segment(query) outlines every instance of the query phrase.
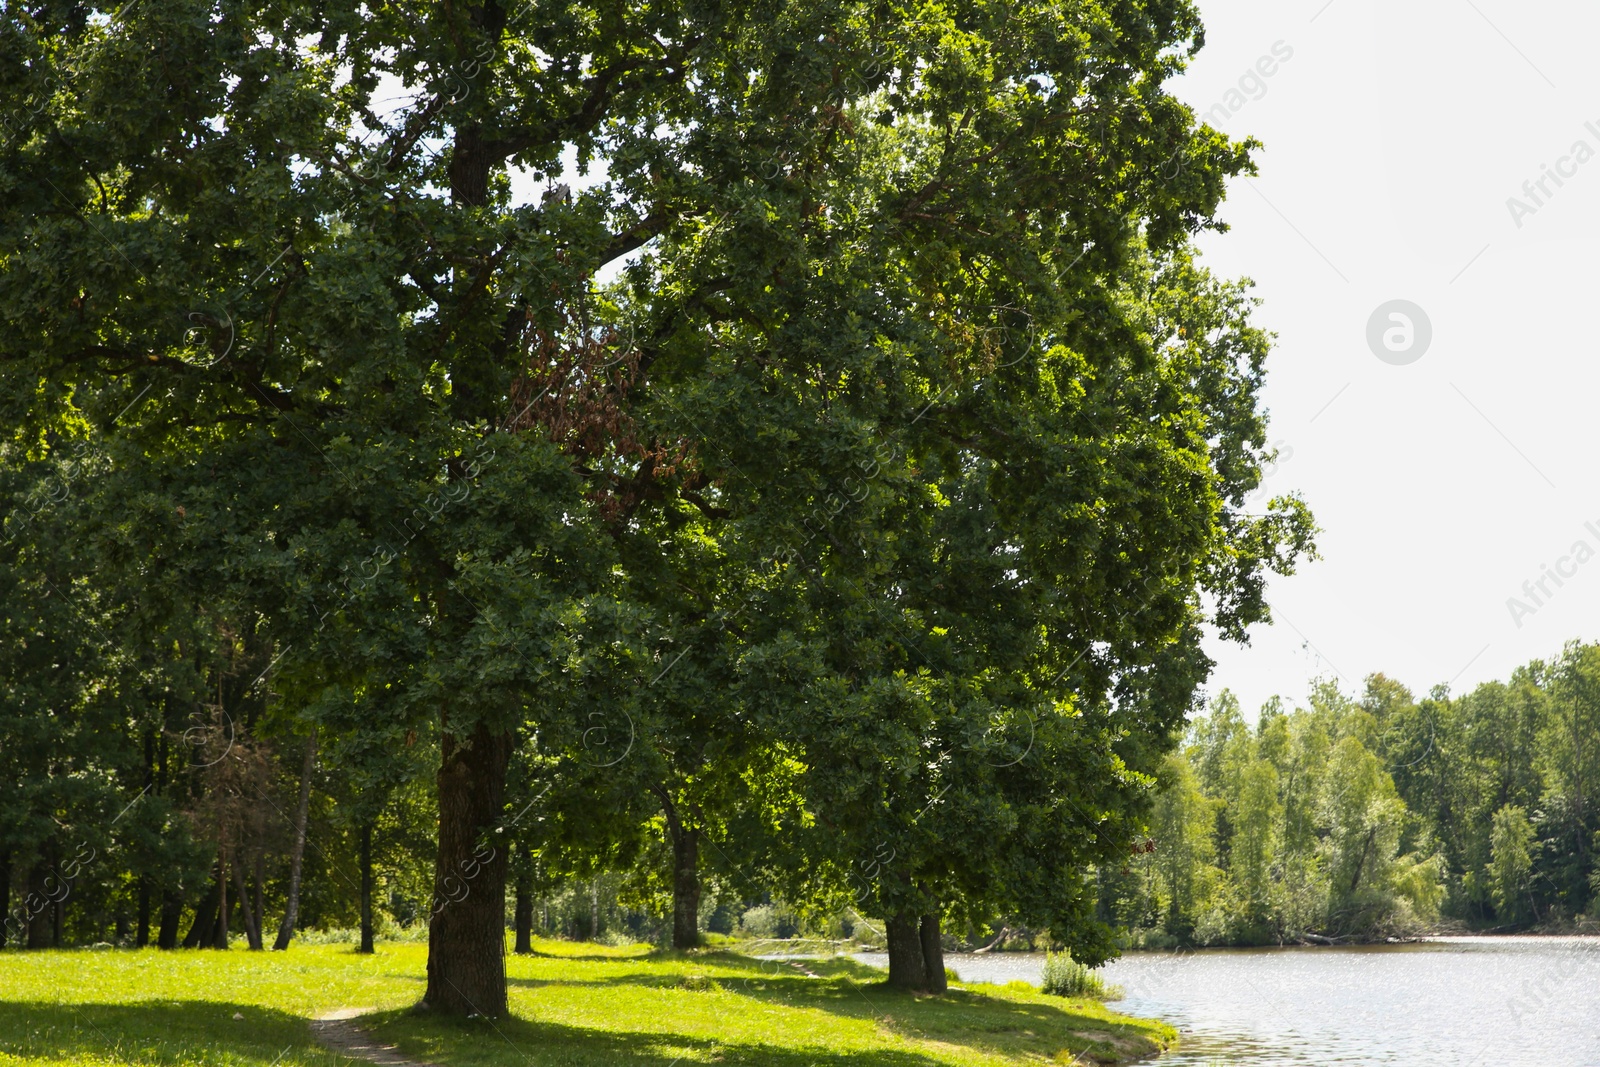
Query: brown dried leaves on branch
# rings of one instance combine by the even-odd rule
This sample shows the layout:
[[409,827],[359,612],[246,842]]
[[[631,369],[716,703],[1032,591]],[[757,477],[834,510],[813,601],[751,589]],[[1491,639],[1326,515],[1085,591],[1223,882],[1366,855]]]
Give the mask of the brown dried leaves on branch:
[[530,309],[523,332],[524,370],[511,385],[509,431],[538,428],[569,455],[596,486],[590,491],[604,522],[614,522],[631,512],[642,500],[659,497],[667,481],[697,483],[689,441],[643,436],[628,407],[629,395],[641,383],[640,350],[613,327],[593,323],[583,300],[557,300],[550,319],[542,322]]

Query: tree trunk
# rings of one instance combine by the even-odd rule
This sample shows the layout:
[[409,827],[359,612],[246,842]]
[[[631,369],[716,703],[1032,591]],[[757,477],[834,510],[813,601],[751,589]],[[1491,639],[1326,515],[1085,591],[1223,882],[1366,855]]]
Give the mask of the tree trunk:
[[227,866],[225,849],[219,848],[216,875],[219,902],[217,920],[211,947],[224,950],[229,947],[229,920],[230,904],[227,894]]
[[11,912],[11,855],[9,850],[0,850],[0,949],[6,948],[12,919]]
[[264,880],[265,848],[257,851],[253,870],[254,914],[257,944],[253,947],[260,949],[264,947],[264,929],[266,919],[264,909]]
[[157,943],[158,949],[171,950],[176,948],[183,904],[183,898],[179,889],[169,888],[163,892]]
[[259,917],[254,913],[250,903],[244,872],[244,865],[237,860],[233,865],[233,878],[249,949],[253,951],[259,951],[263,948]]
[[286,950],[293,937],[297,923],[303,865],[303,855],[306,841],[312,773],[314,769],[317,743],[317,727],[313,727],[306,746],[294,827],[295,836],[291,849],[290,880],[285,914],[273,946],[274,951]]
[[369,821],[361,826],[359,841],[360,885],[360,910],[361,940],[359,952],[369,954],[375,952],[373,934],[372,909],[373,875],[372,870],[372,826]]
[[672,836],[674,870],[673,885],[673,947],[677,949],[689,949],[699,946],[698,916],[702,890],[698,869],[698,846],[699,830],[686,828],[679,824]]
[[429,933],[428,980],[424,1001],[430,1008],[453,1015],[503,1016],[506,1012],[505,949],[504,922],[506,855],[485,839],[502,813],[506,773],[513,742],[511,733],[492,733],[481,723],[468,739],[445,732],[441,738],[442,762],[438,777],[439,835],[432,920]]
[[218,898],[215,880],[209,880],[206,894],[196,909],[192,924],[182,943],[183,948],[209,947],[211,933],[214,929],[217,919]]
[[[136,948],[148,947],[152,905],[151,894],[151,879],[149,873],[142,873],[138,880],[137,911],[135,935]],[[147,792],[156,786],[156,733],[154,729],[147,727],[143,738],[144,766],[144,786]]]
[[532,954],[531,933],[533,913],[532,886],[532,870],[528,860],[526,847],[524,844],[515,878],[515,944],[514,951],[518,954]]
[[932,994],[942,994],[948,991],[948,981],[945,972],[939,914],[932,913],[921,916],[920,939],[925,975],[925,989]]
[[906,911],[889,918],[886,923],[889,963],[889,987],[906,990],[922,990],[926,983],[926,973],[917,916]]
[[148,946],[152,911],[152,903],[149,876],[141,876],[139,881],[135,935],[135,946],[141,948]]
[[26,947],[30,950],[49,947],[52,931],[52,914],[54,910],[48,897],[49,868],[45,859],[41,856],[34,864],[30,871],[28,883],[29,893],[24,903],[27,929]]

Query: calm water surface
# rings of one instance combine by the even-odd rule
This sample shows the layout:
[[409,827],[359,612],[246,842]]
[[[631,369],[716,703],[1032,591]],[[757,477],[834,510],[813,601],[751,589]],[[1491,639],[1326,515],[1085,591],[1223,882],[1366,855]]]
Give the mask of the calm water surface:
[[[1182,1031],[1182,1049],[1160,1060],[1161,1067],[1208,1064],[1269,1065],[1406,1065],[1410,1067],[1600,1067],[1600,938],[1460,938],[1389,947],[1240,950],[1132,954],[1105,967],[1107,981],[1123,986],[1127,997],[1115,1007],[1132,1015],[1164,1018]],[[966,981],[1039,981],[1044,957],[1031,954],[952,955],[946,961]]]

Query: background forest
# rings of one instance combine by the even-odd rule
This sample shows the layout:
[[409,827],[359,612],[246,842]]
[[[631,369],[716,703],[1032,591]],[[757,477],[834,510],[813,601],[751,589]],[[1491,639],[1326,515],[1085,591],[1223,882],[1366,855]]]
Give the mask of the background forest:
[[1591,928],[1597,888],[1596,751],[1600,746],[1600,646],[1574,643],[1550,662],[1536,661],[1517,670],[1508,682],[1489,682],[1458,698],[1439,687],[1420,701],[1402,685],[1380,674],[1368,678],[1359,699],[1345,694],[1331,681],[1315,686],[1308,707],[1286,712],[1276,701],[1263,708],[1254,728],[1245,722],[1237,701],[1225,690],[1190,728],[1183,748],[1169,757],[1146,851],[1124,870],[1100,870],[1102,909],[1134,930],[1134,941],[1145,945],[1236,944],[1404,935],[1445,924],[1490,931]]
[[[1600,730],[1600,645],[1574,644],[1550,661],[1537,661],[1457,698],[1440,689],[1421,699],[1383,674],[1370,677],[1358,697],[1325,680],[1314,688],[1307,708],[1267,704],[1253,727],[1226,690],[1190,725],[1181,748],[1166,758],[1145,841],[1125,867],[1096,869],[1102,919],[1128,929],[1135,948],[1398,937],[1444,926],[1475,930],[1589,929],[1600,880],[1595,794]],[[28,906],[29,893],[47,901],[52,887],[0,856],[10,944],[213,944],[216,922],[215,843],[235,857],[231,929],[255,942],[259,915],[279,910],[289,888],[297,793],[310,765],[300,922],[313,936],[353,937],[365,916],[372,937],[425,937],[437,819],[427,745],[401,738],[392,751],[360,753],[325,737],[314,764],[305,765],[306,739],[261,740],[262,723],[246,720],[221,728],[147,728],[143,734],[75,733],[76,758],[52,764],[52,775],[32,775],[13,744],[0,757],[20,791],[6,793],[3,819],[15,835],[30,830],[26,807],[102,805],[122,764],[144,766],[151,789],[113,825],[112,834],[52,861],[74,872],[69,905]],[[513,849],[513,928],[525,933],[613,941],[668,941],[673,907],[663,818],[645,821],[629,847]],[[726,863],[713,846],[698,920],[705,933],[762,938],[821,937],[882,943],[881,922],[834,898],[791,904]],[[1033,948],[1043,934],[1011,915],[974,917],[948,931],[957,943]],[[546,837],[560,814],[542,786],[525,823]],[[208,896],[183,895],[183,884],[212,887]],[[245,787],[265,802],[243,803]]]

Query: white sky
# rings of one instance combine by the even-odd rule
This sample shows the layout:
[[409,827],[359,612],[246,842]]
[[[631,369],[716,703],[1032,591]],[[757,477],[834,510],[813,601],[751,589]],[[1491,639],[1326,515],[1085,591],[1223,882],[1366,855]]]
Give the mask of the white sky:
[[[1279,336],[1264,397],[1286,456],[1269,487],[1303,492],[1322,526],[1322,559],[1269,586],[1277,622],[1255,630],[1247,649],[1214,641],[1211,692],[1232,687],[1251,713],[1272,693],[1300,703],[1313,676],[1335,677],[1351,689],[1380,669],[1421,694],[1441,682],[1459,694],[1532,658],[1552,656],[1568,638],[1600,638],[1600,559],[1563,564],[1572,575],[1538,606],[1520,591],[1583,540],[1600,553],[1600,494],[1593,489],[1596,427],[1595,263],[1600,226],[1600,76],[1593,49],[1600,36],[1600,4],[1470,0],[1200,0],[1209,42],[1176,89],[1197,111],[1208,111],[1280,40],[1294,52],[1241,109],[1216,122],[1226,133],[1262,139],[1261,177],[1234,182],[1222,215],[1234,228],[1202,241],[1207,263],[1220,274],[1252,276],[1264,301],[1258,321]],[[1417,362],[1397,367],[1376,359],[1366,340],[1368,318],[1392,298],[1413,301],[1432,319],[1433,343]],[[1598,158],[1561,164],[1572,175],[1537,207],[1521,190],[1583,140]],[[1514,194],[1538,210],[1517,222],[1506,203]],[[1515,595],[1536,611],[1514,620],[1506,601]]]

